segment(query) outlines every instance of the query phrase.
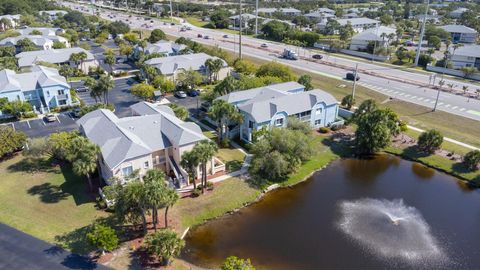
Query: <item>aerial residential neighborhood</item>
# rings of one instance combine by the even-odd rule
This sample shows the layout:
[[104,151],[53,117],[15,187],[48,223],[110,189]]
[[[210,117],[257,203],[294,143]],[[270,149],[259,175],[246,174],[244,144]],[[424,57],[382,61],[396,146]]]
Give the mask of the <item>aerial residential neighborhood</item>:
[[480,41],[480,4],[473,1],[230,1],[6,0],[0,4],[0,269],[463,269],[477,269],[480,261],[477,255],[479,218],[474,211],[480,200]]

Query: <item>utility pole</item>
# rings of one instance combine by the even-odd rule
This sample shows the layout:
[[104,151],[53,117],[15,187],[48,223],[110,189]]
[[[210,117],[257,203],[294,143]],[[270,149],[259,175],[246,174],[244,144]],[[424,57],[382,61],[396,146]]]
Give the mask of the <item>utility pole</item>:
[[240,21],[239,28],[239,58],[242,59],[242,0],[239,0],[239,23]]
[[377,23],[375,35],[374,46],[372,54],[372,58],[371,61],[373,62],[374,60],[376,48],[377,46],[377,42],[379,42],[375,39],[378,37],[378,32],[379,26]]
[[[441,80],[440,78],[439,85],[440,83],[440,82],[444,82],[444,78],[445,70],[447,66],[449,53],[448,50],[445,52],[444,67],[444,68],[441,75]],[[440,93],[442,86],[441,84],[438,89],[435,103],[434,107],[432,111],[435,112],[438,104]]]
[[428,17],[429,4],[429,0],[426,0],[427,2],[426,8],[422,24],[422,26],[419,41],[419,42],[416,54],[415,62],[415,66],[418,66],[419,59],[424,35],[426,23],[427,15]]
[[172,0],[170,0],[170,10],[171,24],[173,21],[173,7]]
[[256,12],[255,16],[256,14],[255,21],[255,36],[259,35],[258,34],[258,6],[259,0],[256,0]]
[[354,78],[353,84],[352,95],[352,99],[354,99],[355,95],[356,88],[357,76],[358,66],[358,62],[355,67]]

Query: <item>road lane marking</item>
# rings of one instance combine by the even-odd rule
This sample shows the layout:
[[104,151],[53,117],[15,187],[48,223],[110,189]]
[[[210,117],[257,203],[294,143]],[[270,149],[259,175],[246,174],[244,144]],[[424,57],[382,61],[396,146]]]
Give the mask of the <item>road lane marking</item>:
[[424,102],[429,102],[431,100],[429,99],[425,99]]
[[406,94],[405,97],[407,98],[411,96],[410,94]]
[[438,106],[440,106],[444,104],[445,103],[442,102],[438,103]]
[[404,96],[406,94],[402,92],[397,95],[401,96]]
[[422,97],[417,98],[419,101],[421,101],[425,98]]
[[27,121],[26,121],[29,128],[31,128],[29,121],[28,119]]
[[454,110],[459,107],[457,106],[453,106],[455,107],[450,108]]
[[46,125],[45,120],[42,118],[42,122],[45,127]]
[[445,107],[449,108],[451,105],[450,104],[446,104]]
[[463,111],[462,112],[466,110],[465,108],[460,108],[459,111]]
[[55,116],[58,122],[61,123],[61,122],[57,115]]
[[412,96],[409,98],[413,99],[417,98],[417,96]]
[[397,91],[393,92],[393,94],[398,94],[399,92],[400,91]]

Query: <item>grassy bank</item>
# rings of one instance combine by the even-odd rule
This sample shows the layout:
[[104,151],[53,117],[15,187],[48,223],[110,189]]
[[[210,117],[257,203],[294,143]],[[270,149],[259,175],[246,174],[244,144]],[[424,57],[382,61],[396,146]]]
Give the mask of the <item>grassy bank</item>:
[[207,220],[218,217],[234,209],[239,208],[255,200],[260,194],[260,190],[250,186],[249,184],[237,178],[231,178],[222,182],[211,192],[196,198],[185,198],[180,200],[172,209],[172,217],[180,221],[182,230],[188,227],[201,224]]
[[[57,237],[71,236],[82,228],[92,223],[95,219],[107,216],[105,212],[96,209],[94,199],[90,198],[87,193],[88,188],[85,179],[75,176],[68,166],[52,166],[51,161],[46,159],[38,160],[30,160],[19,155],[11,159],[1,162],[0,167],[1,182],[0,189],[0,222],[4,223],[43,240],[53,243],[57,241]],[[69,241],[72,239],[65,239],[66,247],[78,251],[83,251],[82,243]]]

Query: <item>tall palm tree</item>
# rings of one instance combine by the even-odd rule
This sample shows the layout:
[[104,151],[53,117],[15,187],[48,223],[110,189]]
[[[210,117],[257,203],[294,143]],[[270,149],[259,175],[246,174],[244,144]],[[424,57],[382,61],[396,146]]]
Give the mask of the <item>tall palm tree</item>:
[[105,60],[104,59],[105,64],[109,65],[110,69],[110,74],[113,74],[113,69],[112,67],[114,63],[115,65],[116,60],[115,56],[110,54],[111,55],[106,55]]
[[168,226],[168,211],[170,207],[171,207],[178,201],[179,197],[178,193],[175,189],[168,187],[165,184],[165,189],[163,190],[163,194],[162,198],[165,209],[165,216],[164,214],[165,221],[164,219],[165,224],[165,228],[169,227]]
[[145,196],[146,204],[151,208],[152,214],[152,222],[154,226],[154,230],[157,231],[158,217],[158,208],[165,206],[164,199],[164,194],[166,189],[165,180],[165,174],[161,171],[156,169],[152,169],[147,171],[146,175],[144,176],[143,180],[145,184]]
[[224,138],[225,135],[228,135],[228,124],[232,121],[239,123],[244,120],[242,116],[234,106],[223,100],[215,100],[212,105],[209,109],[208,114],[213,120],[217,121],[218,133],[218,142],[221,142]]
[[202,194],[204,193],[205,185],[206,187],[207,177],[207,164],[213,157],[217,152],[218,151],[218,147],[215,143],[210,140],[203,140],[197,144],[193,149],[193,150],[198,157],[202,170],[202,177],[201,181],[202,189]]
[[196,190],[196,185],[197,169],[200,163],[198,157],[194,151],[187,151],[182,154],[182,156],[180,164],[187,172],[189,177],[193,183],[194,190],[195,188]]
[[80,63],[81,70],[83,71],[83,66],[84,60],[88,59],[87,58],[87,56],[86,52],[82,52],[84,51],[80,52],[76,55],[78,55],[78,60]]
[[114,82],[109,75],[102,75],[98,81],[95,87],[99,94],[103,95],[103,97],[105,104],[108,104],[108,92],[113,89],[114,85],[115,85]]
[[68,153],[67,158],[71,163],[72,161],[73,172],[78,175],[82,175],[87,178],[90,190],[93,190],[93,187],[91,179],[91,173],[95,172],[97,167],[97,156],[100,151],[98,146],[94,144],[84,137],[78,137],[72,140],[71,145],[70,153]]

